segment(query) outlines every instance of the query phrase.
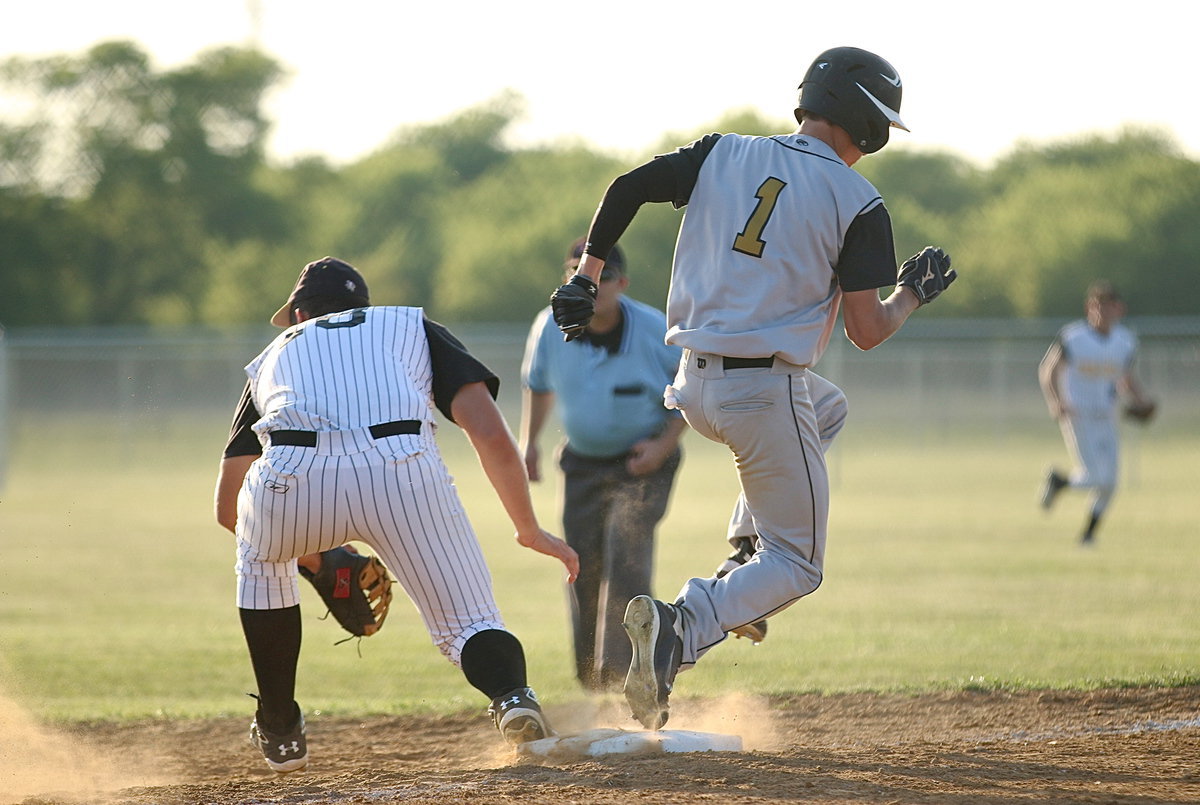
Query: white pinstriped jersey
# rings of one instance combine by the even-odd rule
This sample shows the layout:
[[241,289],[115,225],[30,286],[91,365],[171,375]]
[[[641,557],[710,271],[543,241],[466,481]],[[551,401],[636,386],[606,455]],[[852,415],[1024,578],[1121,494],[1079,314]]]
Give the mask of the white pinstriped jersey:
[[[225,456],[251,454],[255,447],[247,429],[251,423],[265,449],[249,467],[237,502],[237,605],[244,609],[283,609],[300,603],[295,558],[359,540],[368,544],[383,560],[415,604],[435,644],[450,661],[459,664],[464,643],[481,630],[504,629],[484,556],[433,436],[435,404],[445,412],[461,384],[494,379],[442,326],[425,321],[420,307],[369,307],[311,319],[286,330],[247,366],[248,386],[236,417]],[[280,430],[316,431],[316,445],[272,444],[265,433]],[[372,435],[368,426],[413,419],[425,423],[419,434]],[[431,356],[431,331],[442,359]],[[437,403],[437,386],[442,385],[445,399]]]
[[[856,219],[884,204],[878,192],[866,179],[846,165],[825,142],[796,134],[766,138],[727,134],[721,136],[703,163],[689,201],[677,244],[667,308],[669,342],[700,352],[743,357],[778,356],[797,365],[813,365],[825,349],[836,317],[839,288],[837,269],[848,229]],[[886,249],[891,252],[890,226],[886,233]],[[886,269],[894,273],[894,259]]]
[[356,309],[312,319],[287,329],[247,366],[253,403],[262,416],[253,429],[260,435],[272,430],[347,431],[396,420],[434,421],[431,399],[432,369],[421,308],[380,306]]
[[1060,332],[1057,343],[1063,351],[1066,365],[1063,376],[1062,393],[1066,404],[1076,413],[1088,415],[1114,415],[1118,398],[1117,382],[1129,371],[1135,358],[1138,344],[1136,336],[1126,326],[1114,324],[1107,335],[1096,330],[1083,319],[1067,324]]

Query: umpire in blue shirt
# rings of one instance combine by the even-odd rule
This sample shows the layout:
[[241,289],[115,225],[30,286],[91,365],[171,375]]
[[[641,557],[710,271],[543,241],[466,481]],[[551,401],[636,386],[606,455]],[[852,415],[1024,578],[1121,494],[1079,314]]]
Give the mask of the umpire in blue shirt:
[[[542,480],[539,439],[556,401],[566,438],[557,455],[563,474],[563,538],[579,553],[580,575],[569,588],[577,676],[585,689],[620,690],[631,659],[631,645],[621,623],[630,598],[651,592],[655,528],[664,515],[681,456],[679,441],[686,424],[678,412],[663,407],[663,392],[679,367],[680,349],[664,344],[665,316],[660,310],[623,296],[629,285],[623,254],[616,246],[606,263],[598,287],[594,316],[581,337],[565,343],[548,307],[534,319],[524,352],[521,440],[530,481]],[[564,267],[567,278],[576,271],[585,243],[582,238],[573,244]]]

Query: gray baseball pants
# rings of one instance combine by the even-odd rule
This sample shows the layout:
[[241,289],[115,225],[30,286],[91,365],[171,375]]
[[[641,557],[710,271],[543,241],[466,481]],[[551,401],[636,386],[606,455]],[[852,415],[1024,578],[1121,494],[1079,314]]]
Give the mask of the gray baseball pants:
[[730,629],[775,614],[816,589],[821,584],[829,505],[829,488],[824,449],[843,424],[846,410],[845,396],[833,384],[802,367],[776,358],[770,367],[725,369],[722,356],[685,350],[675,379],[666,396],[667,406],[679,408],[690,426],[708,439],[725,444],[734,455],[741,487],[740,500],[751,517],[758,537],[755,557],[721,578],[692,578],[684,584],[675,603],[682,618],[682,668],[695,663],[708,649],[725,639]]

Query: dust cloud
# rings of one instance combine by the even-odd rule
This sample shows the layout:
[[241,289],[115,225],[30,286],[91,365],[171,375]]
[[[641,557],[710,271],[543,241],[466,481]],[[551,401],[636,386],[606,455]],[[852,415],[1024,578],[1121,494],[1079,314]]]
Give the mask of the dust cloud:
[[38,724],[32,716],[12,698],[0,690],[0,804],[9,805],[35,795],[39,798],[103,800],[105,795],[132,786],[158,784],[162,781],[150,779],[145,772],[126,768],[133,763],[127,758],[105,757],[98,748],[83,743],[68,731],[55,729]]
[[775,726],[771,710],[765,699],[740,693],[731,693],[715,699],[707,699],[700,701],[681,698],[671,703],[672,713],[668,728],[741,736],[743,743],[743,751],[764,750],[769,751],[778,747],[782,741]]

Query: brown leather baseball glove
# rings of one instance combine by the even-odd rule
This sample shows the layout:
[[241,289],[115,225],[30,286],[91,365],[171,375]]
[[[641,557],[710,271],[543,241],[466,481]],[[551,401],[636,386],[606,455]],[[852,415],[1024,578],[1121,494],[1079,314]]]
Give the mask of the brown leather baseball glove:
[[371,636],[381,628],[388,613],[392,597],[392,580],[386,567],[378,557],[354,552],[344,546],[321,553],[321,567],[315,574],[301,566],[300,573],[311,582],[337,622],[354,636]]

